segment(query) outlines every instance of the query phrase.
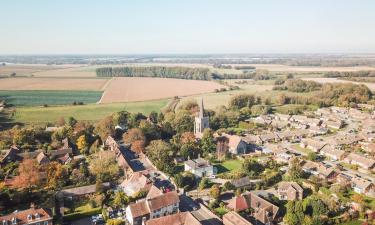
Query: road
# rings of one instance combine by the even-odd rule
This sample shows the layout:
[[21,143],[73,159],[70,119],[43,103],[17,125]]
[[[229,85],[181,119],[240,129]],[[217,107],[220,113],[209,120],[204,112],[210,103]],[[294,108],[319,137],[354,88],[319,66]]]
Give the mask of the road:
[[183,212],[190,211],[193,216],[204,225],[222,225],[222,223],[219,218],[207,209],[202,205],[198,204],[191,199],[190,197],[184,195],[180,195],[180,211]]

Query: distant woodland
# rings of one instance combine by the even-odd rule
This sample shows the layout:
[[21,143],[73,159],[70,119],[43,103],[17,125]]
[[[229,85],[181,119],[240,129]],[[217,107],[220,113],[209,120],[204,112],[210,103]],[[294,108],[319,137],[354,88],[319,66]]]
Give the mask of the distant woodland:
[[96,69],[96,73],[97,77],[149,77],[172,78],[182,79],[199,80],[226,79],[249,79],[254,78],[255,73],[231,74],[223,74],[213,73],[207,68],[200,68],[178,67],[171,67],[153,66],[151,67],[104,67]]

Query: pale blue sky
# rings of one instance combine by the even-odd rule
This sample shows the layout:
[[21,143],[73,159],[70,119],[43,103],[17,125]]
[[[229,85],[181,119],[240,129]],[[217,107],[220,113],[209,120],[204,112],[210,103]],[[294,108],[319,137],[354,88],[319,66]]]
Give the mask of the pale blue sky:
[[108,53],[122,54],[167,53],[347,53],[375,53],[375,0],[209,0],[46,0],[0,0],[0,54],[19,54]]

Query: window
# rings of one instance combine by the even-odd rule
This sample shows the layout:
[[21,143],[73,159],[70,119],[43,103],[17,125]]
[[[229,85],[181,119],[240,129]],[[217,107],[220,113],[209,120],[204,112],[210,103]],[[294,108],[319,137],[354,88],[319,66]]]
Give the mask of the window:
[[7,225],[8,224],[6,220],[3,220],[2,223],[2,225]]
[[36,225],[40,225],[40,223],[36,223]]
[[48,221],[46,221],[45,220],[44,225],[48,225]]

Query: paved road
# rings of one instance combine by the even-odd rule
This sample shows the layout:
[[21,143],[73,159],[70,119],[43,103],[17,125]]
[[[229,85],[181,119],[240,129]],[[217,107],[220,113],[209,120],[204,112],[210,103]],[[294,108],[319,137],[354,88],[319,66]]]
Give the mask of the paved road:
[[204,225],[222,225],[222,222],[212,213],[208,211],[210,210],[205,209],[191,199],[190,197],[182,195],[181,197],[180,195],[180,211],[183,212],[190,211],[193,216]]

